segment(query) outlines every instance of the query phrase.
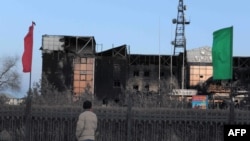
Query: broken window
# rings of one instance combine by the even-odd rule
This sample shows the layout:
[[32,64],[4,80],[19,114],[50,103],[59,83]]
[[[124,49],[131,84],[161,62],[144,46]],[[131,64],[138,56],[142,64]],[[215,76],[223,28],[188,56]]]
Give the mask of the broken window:
[[80,77],[80,81],[82,81],[86,80],[86,75],[85,74],[81,74]]
[[120,80],[114,80],[114,87],[116,88],[120,88],[121,84],[120,85]]
[[114,66],[114,71],[116,72],[120,72],[120,65],[118,64],[114,64],[113,68]]
[[80,70],[80,74],[87,74],[87,71],[85,70]]
[[87,62],[87,58],[81,58],[81,62],[82,64],[86,64]]
[[137,85],[133,85],[133,90],[137,90],[138,92],[139,86]]
[[164,76],[164,72],[160,72],[160,75],[161,77]]
[[148,91],[149,91],[149,85],[147,85],[149,84],[145,85],[145,90]]
[[80,58],[78,57],[76,58],[74,58],[74,63],[80,63]]
[[245,74],[245,78],[248,79],[250,78],[250,74],[246,73],[248,74]]
[[119,78],[120,76],[120,65],[118,64],[114,64],[113,67],[113,74],[115,78]]
[[149,77],[150,73],[149,71],[145,71],[144,74],[145,77]]
[[139,76],[139,71],[134,71],[133,75],[135,76]]

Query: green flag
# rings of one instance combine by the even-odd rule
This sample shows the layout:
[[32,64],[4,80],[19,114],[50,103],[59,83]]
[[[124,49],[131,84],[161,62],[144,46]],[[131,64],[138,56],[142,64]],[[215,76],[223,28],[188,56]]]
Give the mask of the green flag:
[[213,79],[215,80],[219,80],[232,79],[232,59],[233,39],[233,27],[227,27],[213,32],[213,36],[212,55],[213,73]]

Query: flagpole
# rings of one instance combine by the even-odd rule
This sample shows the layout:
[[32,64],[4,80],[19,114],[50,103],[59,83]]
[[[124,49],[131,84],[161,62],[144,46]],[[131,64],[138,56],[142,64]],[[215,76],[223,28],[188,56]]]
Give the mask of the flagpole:
[[31,118],[31,104],[32,100],[31,91],[31,70],[30,72],[29,87],[27,99],[26,103],[26,107],[25,116],[26,116],[25,121],[25,137],[26,141],[31,141],[30,134],[31,128],[30,130],[31,126],[30,122]]
[[31,72],[30,72],[29,85],[29,89],[31,89]]
[[158,89],[159,93],[159,100],[158,98],[159,102],[159,107],[161,107],[161,100],[160,102],[161,96],[161,73],[160,75],[161,71],[161,62],[160,47],[160,17],[159,20],[159,53],[158,60],[159,58],[158,62],[159,60],[159,65],[158,63],[159,67],[158,70],[159,68],[158,72],[159,70],[158,74],[159,72],[158,77],[159,79],[158,86],[159,91]]
[[[25,58],[26,60],[23,60],[23,64],[25,63],[24,68],[24,72],[28,72],[30,73],[29,77],[29,88],[27,97],[26,101],[25,116],[25,140],[27,141],[31,141],[31,133],[30,135],[31,127],[31,123],[30,125],[31,117],[31,108],[32,98],[31,83],[32,65],[33,43],[33,27],[35,24],[36,23],[32,21],[32,25],[30,26],[28,34],[25,37],[25,49],[27,50],[26,46],[28,46],[29,52],[30,61],[28,65],[26,64],[28,63],[24,61],[28,61],[27,60],[27,58]],[[26,56],[25,51],[23,57],[25,57],[25,54]],[[29,38],[28,43],[27,40],[26,42],[27,38]]]

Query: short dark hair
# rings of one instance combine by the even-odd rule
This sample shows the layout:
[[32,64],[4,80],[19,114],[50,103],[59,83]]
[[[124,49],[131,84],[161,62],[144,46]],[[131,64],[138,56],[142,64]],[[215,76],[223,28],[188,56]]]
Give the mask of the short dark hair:
[[92,104],[91,101],[85,100],[87,101],[84,101],[83,105],[83,109],[91,109],[92,108]]

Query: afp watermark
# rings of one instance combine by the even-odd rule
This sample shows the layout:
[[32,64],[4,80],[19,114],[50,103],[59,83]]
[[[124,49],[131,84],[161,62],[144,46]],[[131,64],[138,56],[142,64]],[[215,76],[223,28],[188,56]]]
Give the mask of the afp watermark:
[[233,139],[239,139],[239,141],[249,141],[250,139],[250,125],[224,125],[224,141],[231,141]]

